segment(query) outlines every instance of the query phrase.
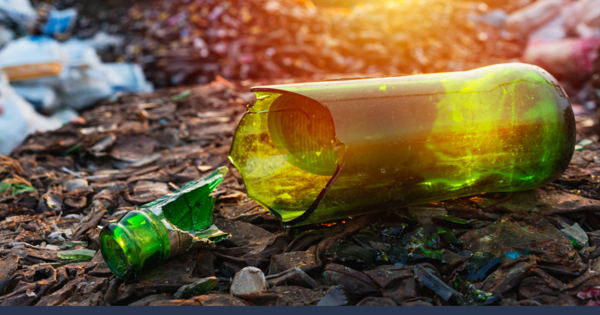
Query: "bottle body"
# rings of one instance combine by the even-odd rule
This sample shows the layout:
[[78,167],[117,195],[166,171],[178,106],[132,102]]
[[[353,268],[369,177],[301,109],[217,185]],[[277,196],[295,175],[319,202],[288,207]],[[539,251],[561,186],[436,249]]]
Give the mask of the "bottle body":
[[136,274],[147,266],[156,265],[169,257],[171,249],[167,229],[161,222],[161,219],[148,210],[141,211],[131,211],[121,218],[118,223],[111,223],[102,229],[99,239],[102,252],[105,261],[110,270],[118,277],[122,279],[134,278]]
[[149,267],[154,266],[167,259],[201,246],[209,246],[214,242],[224,239],[227,235],[214,226],[212,214],[215,198],[209,195],[222,180],[228,169],[224,167],[219,169],[200,181],[192,181],[176,191],[160,198],[124,215],[118,222],[111,223],[102,229],[99,238],[100,247],[104,260],[111,271],[119,278],[127,280],[135,278],[139,272]]
[[[257,101],[242,120],[234,138],[230,158],[242,174],[249,196],[269,209],[284,221],[299,224],[316,223],[383,210],[391,210],[403,207],[486,192],[512,192],[540,187],[558,177],[567,167],[573,152],[575,137],[574,117],[567,96],[553,77],[540,68],[522,64],[505,64],[463,72],[260,87],[252,89],[257,93]],[[300,222],[296,220],[319,199],[326,186],[327,191],[312,214]]]

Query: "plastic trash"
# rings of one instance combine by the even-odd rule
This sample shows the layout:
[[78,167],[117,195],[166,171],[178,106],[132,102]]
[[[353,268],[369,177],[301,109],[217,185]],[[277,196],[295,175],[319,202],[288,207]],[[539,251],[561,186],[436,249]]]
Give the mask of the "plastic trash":
[[4,20],[8,20],[13,22],[19,25],[25,29],[32,29],[34,26],[37,18],[37,14],[35,10],[32,6],[29,0],[0,0],[0,21]]
[[76,110],[80,110],[91,106],[100,101],[108,98],[113,95],[112,89],[107,79],[102,71],[95,69],[72,69],[69,70],[69,76],[61,83],[60,94],[62,104]]
[[114,35],[110,35],[102,31],[96,33],[93,38],[83,41],[87,44],[93,47],[98,50],[104,50],[110,47],[118,47],[122,45],[124,41],[124,37]]
[[0,70],[4,71],[11,82],[26,82],[30,84],[37,83],[43,83],[55,86],[59,85],[61,79],[67,75],[68,54],[65,50],[58,42],[47,36],[29,36],[12,41],[0,51]]
[[32,105],[16,94],[8,82],[8,78],[4,73],[0,72],[0,154],[6,155],[9,154],[25,139],[28,134],[38,131],[44,131],[56,129],[62,126],[62,122],[57,119],[48,118],[41,115],[36,112]]
[[123,63],[106,63],[101,66],[105,69],[106,76],[114,92],[135,93],[151,93],[154,89],[150,82],[146,81],[144,73],[141,67],[137,64]]
[[0,48],[1,48],[15,38],[15,33],[11,30],[5,27],[4,25],[0,24]]
[[540,187],[558,177],[569,166],[575,143],[575,120],[568,97],[557,81],[549,73],[538,67],[524,64],[503,64],[462,72],[254,87],[258,100],[251,105],[236,130],[230,153],[230,159],[240,172],[250,197],[268,209],[288,226],[325,222],[377,211],[388,210],[486,192],[512,192]]
[[102,62],[96,51],[96,49],[87,43],[83,41],[76,39],[72,39],[62,44],[63,49],[67,52],[68,58],[68,66],[73,68],[83,68],[81,69],[89,68],[100,69],[102,66]]
[[505,25],[507,29],[516,33],[525,35],[529,33],[559,15],[561,7],[567,2],[563,0],[542,0],[534,3],[514,12],[507,17],[505,21]]
[[137,210],[129,212],[116,223],[112,223],[104,227],[101,232],[99,238],[101,252],[106,264],[117,277],[123,279],[134,279],[140,271],[156,265],[162,261],[195,248],[212,246],[213,243],[227,238],[228,234],[221,231],[213,224],[213,208],[215,200],[210,194],[222,181],[228,170],[226,167],[221,167],[202,180],[190,182],[178,190],[141,207]]
[[576,85],[588,79],[594,70],[593,63],[597,56],[600,45],[600,39],[593,37],[588,38],[570,38],[557,41],[543,42],[536,41],[529,43],[522,58],[524,62],[537,65],[547,70],[559,79],[571,82]]
[[45,85],[37,85],[33,86],[13,86],[14,92],[34,106],[37,111],[43,113],[52,113],[58,105],[58,100],[56,92],[52,87]]
[[53,35],[66,33],[68,31],[72,28],[76,21],[77,15],[77,10],[70,8],[72,9],[58,10],[52,10],[48,12],[47,23],[42,26],[42,32],[47,35]]

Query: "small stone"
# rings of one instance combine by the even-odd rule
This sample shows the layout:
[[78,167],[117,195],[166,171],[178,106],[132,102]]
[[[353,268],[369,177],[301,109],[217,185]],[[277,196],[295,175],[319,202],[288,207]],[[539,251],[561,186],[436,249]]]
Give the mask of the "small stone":
[[64,184],[64,188],[70,191],[80,190],[85,189],[88,187],[88,183],[87,180],[83,179],[73,179],[68,181]]
[[571,242],[576,249],[580,249],[588,246],[589,238],[585,231],[580,227],[578,223],[576,223],[569,227],[562,229],[561,232],[568,237]]
[[232,295],[249,293],[254,292],[263,292],[267,290],[268,286],[267,282],[263,273],[260,269],[253,267],[245,267],[235,275],[231,287],[230,292]]
[[173,295],[177,299],[188,299],[192,297],[204,294],[213,290],[217,286],[219,281],[216,277],[208,277],[188,285],[183,286]]

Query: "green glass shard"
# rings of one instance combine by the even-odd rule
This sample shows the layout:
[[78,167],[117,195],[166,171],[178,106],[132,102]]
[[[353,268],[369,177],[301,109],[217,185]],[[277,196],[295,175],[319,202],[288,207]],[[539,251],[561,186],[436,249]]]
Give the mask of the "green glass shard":
[[150,203],[139,208],[154,211],[162,209],[163,214],[171,224],[179,229],[186,231],[194,231],[206,229],[212,225],[213,221],[213,209],[215,198],[208,195],[222,182],[224,175],[227,173],[228,169],[223,167],[216,170],[203,180],[199,181],[193,181],[185,185],[175,192],[165,195]]
[[171,100],[176,102],[181,101],[186,99],[192,95],[192,93],[190,90],[186,90],[182,92],[171,97]]
[[199,246],[210,246],[214,243],[225,239],[230,235],[219,230],[213,223],[213,208],[215,200],[210,194],[222,181],[228,170],[226,167],[221,167],[202,180],[190,182],[176,191],[163,196],[141,207],[137,210],[129,212],[117,222],[105,226],[100,233],[100,248],[104,259],[107,265],[116,276],[122,279],[131,279],[136,277],[139,271],[148,267],[154,266],[170,257],[177,255]]
[[74,249],[76,250],[71,250],[61,251],[57,252],[58,257],[62,259],[69,260],[80,260],[87,261],[91,260],[95,256],[96,252],[95,250],[81,249]]

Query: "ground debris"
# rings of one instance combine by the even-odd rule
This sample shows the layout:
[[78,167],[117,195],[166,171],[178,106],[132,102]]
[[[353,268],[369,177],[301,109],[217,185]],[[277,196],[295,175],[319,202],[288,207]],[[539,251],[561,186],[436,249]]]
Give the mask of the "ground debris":
[[[155,47],[156,39],[140,43],[129,37],[126,51],[103,51],[104,59],[118,58],[118,54],[131,61],[147,57],[143,65],[157,85],[197,84],[140,95],[121,95],[81,113],[82,118],[51,132],[32,134],[9,156],[0,156],[0,305],[200,305],[207,306],[292,305],[585,305],[600,282],[600,246],[599,139],[592,127],[597,123],[592,116],[577,116],[579,146],[565,174],[545,187],[517,193],[487,193],[311,226],[287,229],[265,208],[248,198],[241,176],[227,158],[234,130],[254,95],[247,90],[255,81],[227,81],[224,77],[244,79],[260,76],[271,78],[307,77],[314,81],[336,72],[346,76],[359,72],[371,75],[457,70],[508,60],[519,53],[522,42],[489,26],[463,26],[451,38],[435,35],[431,41],[410,42],[402,31],[390,41],[383,41],[373,28],[350,31],[365,43],[358,48],[317,34],[341,28],[348,19],[374,19],[384,12],[364,17],[362,11],[341,13],[340,26],[325,24],[320,16],[303,11],[304,23],[315,22],[314,27],[305,28],[294,18],[299,31],[290,35],[291,28],[265,35],[259,13],[268,9],[245,0],[251,19],[236,25],[236,17],[247,16],[243,11],[220,10],[222,1],[186,8],[178,3],[160,8],[163,17],[199,16],[195,23],[210,31],[208,42],[195,41],[173,30],[181,27],[178,17],[160,38],[173,38],[174,45]],[[120,282],[111,273],[98,250],[98,230],[136,208],[205,175],[223,165],[231,170],[216,193],[215,225],[233,236],[213,249],[197,250],[172,258],[130,282]],[[123,23],[142,33],[160,31],[170,18],[153,17],[151,8],[141,3],[124,16]],[[440,15],[440,25],[455,25],[471,10],[484,14],[488,9],[469,9],[460,2],[428,0]],[[289,17],[293,2],[267,1],[280,5],[282,16]],[[404,48],[396,61],[390,63],[387,57],[396,43]],[[489,59],[475,60],[465,47],[472,44]],[[267,53],[256,55],[243,49],[263,45]],[[323,57],[310,50],[325,41]],[[417,29],[405,20],[399,21],[409,34]],[[456,17],[445,14],[447,8],[461,10]],[[247,271],[250,285],[238,285]],[[244,40],[234,30],[257,41]],[[390,25],[390,32],[402,26]],[[206,48],[210,57],[201,56]]]

